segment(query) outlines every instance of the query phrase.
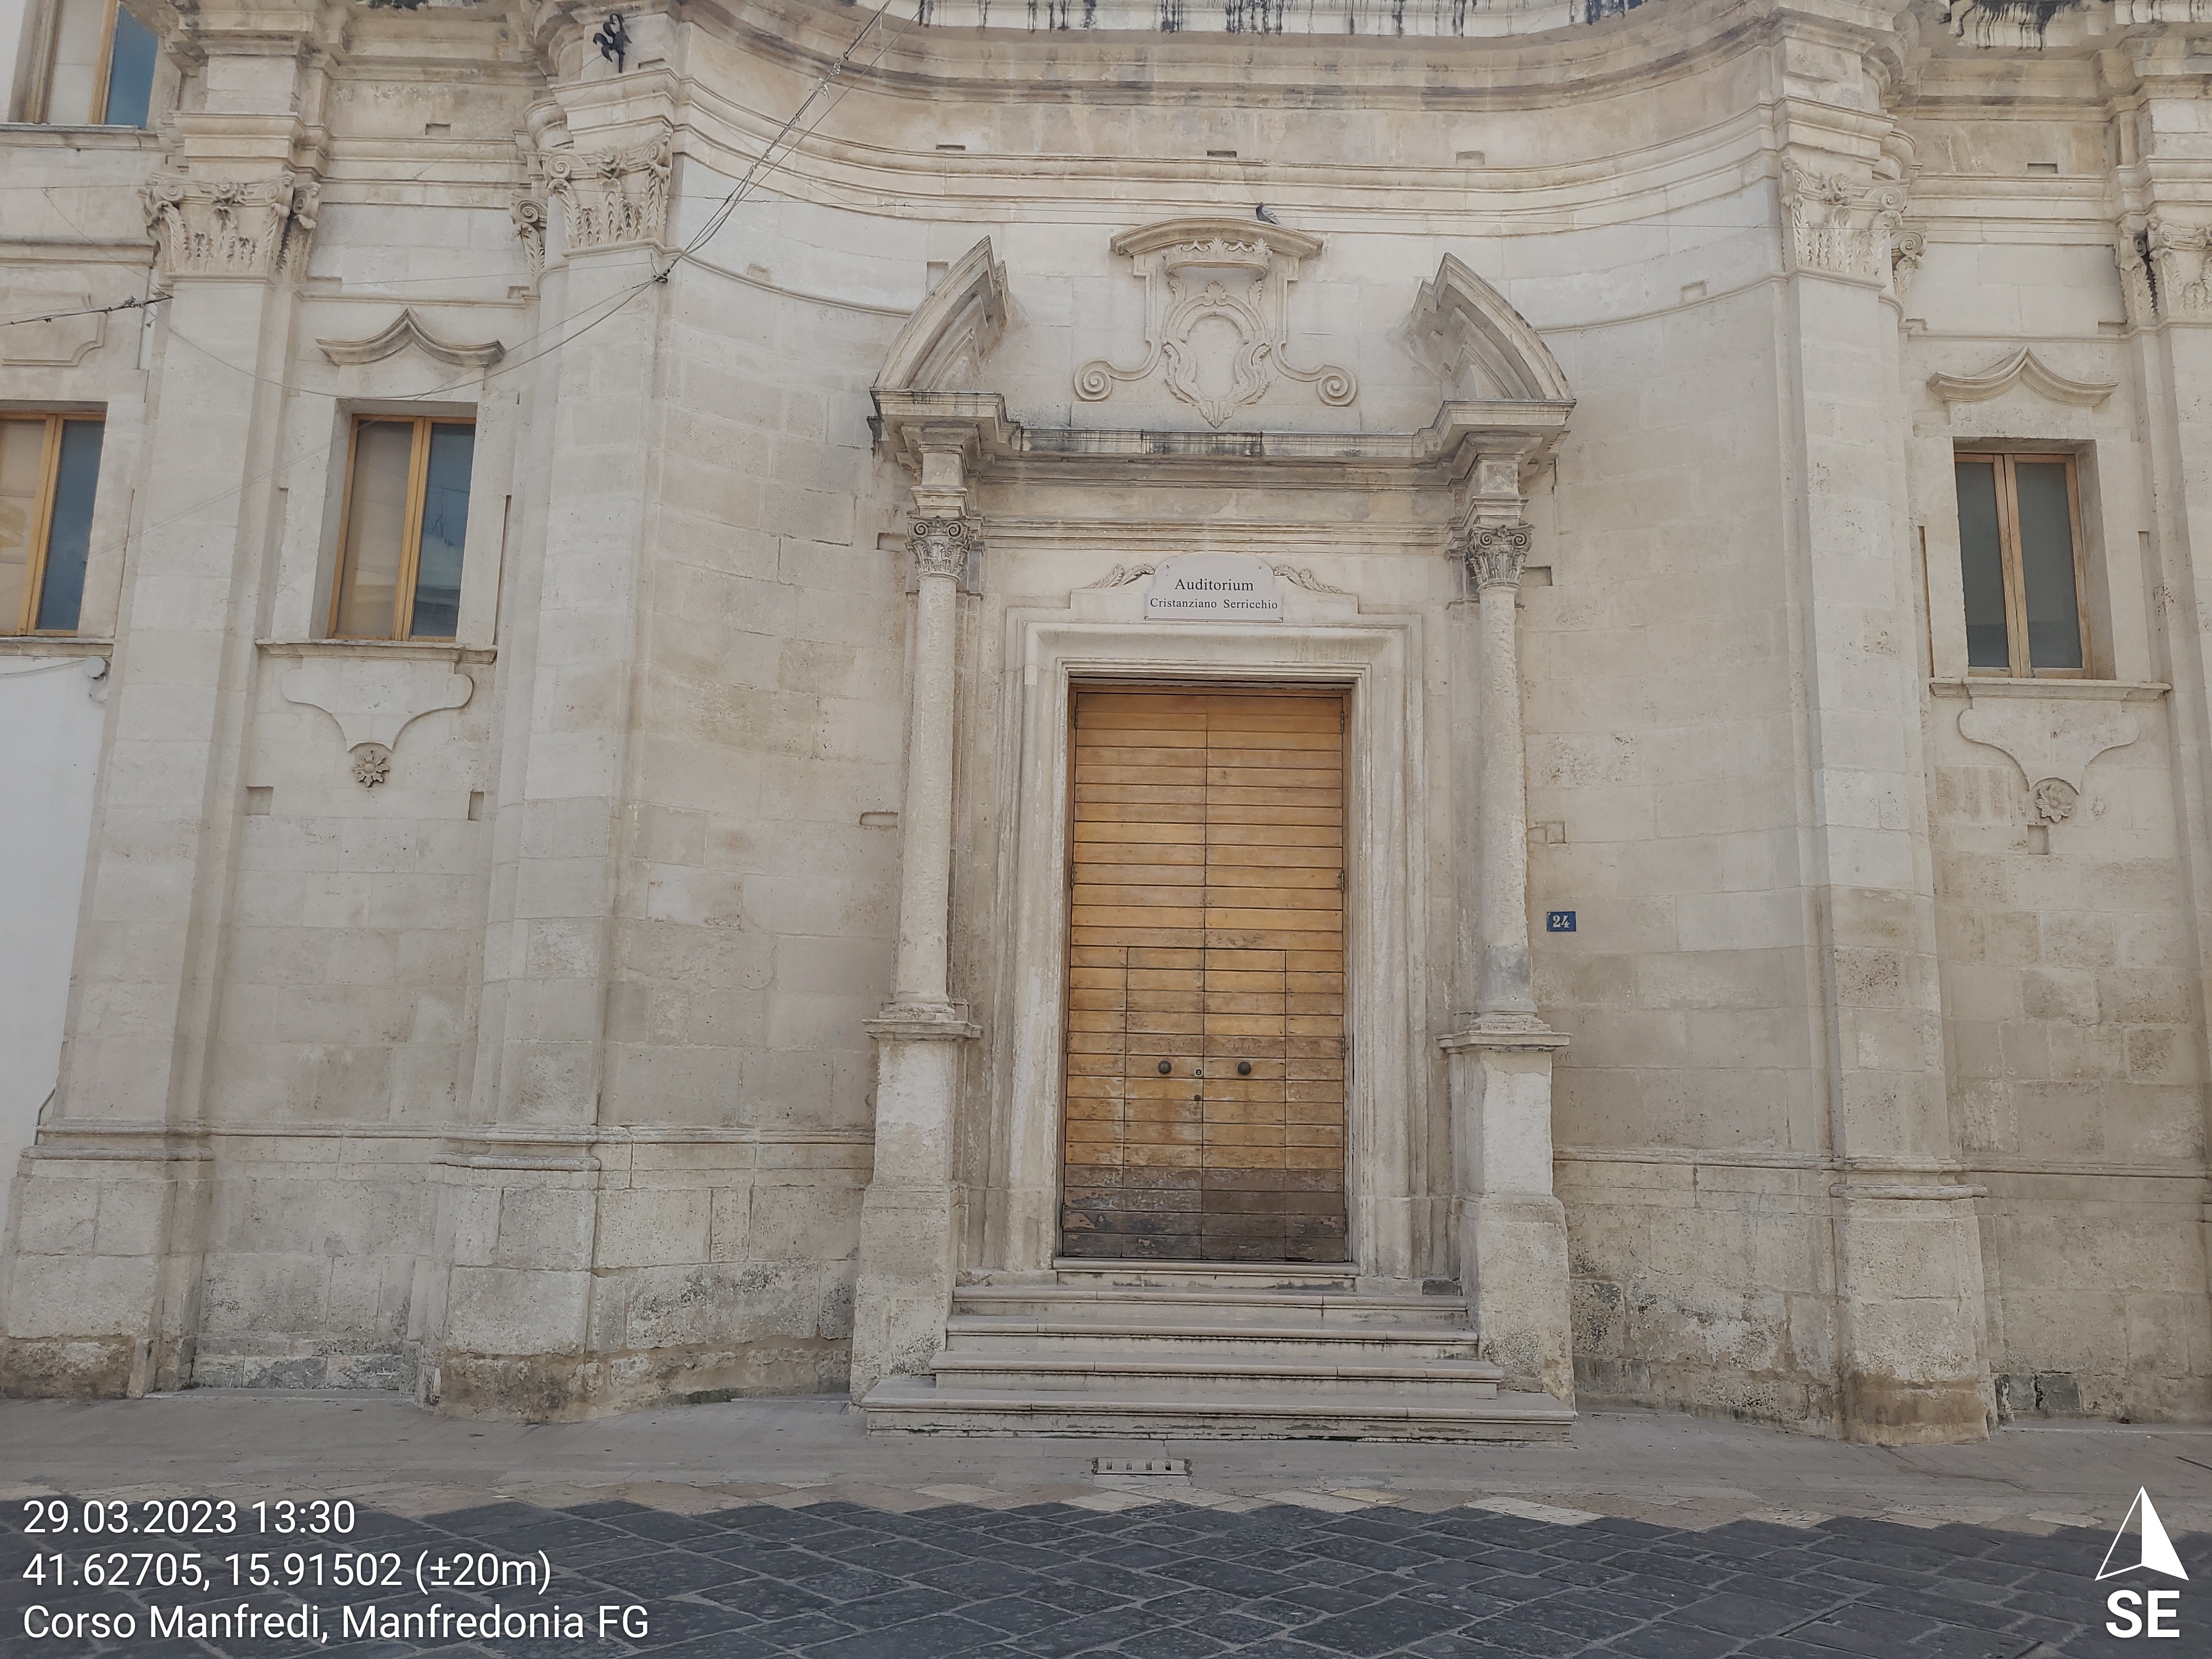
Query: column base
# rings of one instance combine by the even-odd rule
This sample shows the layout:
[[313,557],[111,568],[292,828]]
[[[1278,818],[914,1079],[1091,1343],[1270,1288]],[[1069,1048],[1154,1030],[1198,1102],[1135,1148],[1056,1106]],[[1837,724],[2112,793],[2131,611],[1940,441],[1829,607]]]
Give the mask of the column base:
[[1540,1389],[1566,1406],[1574,1403],[1568,1247],[1564,1208],[1552,1190],[1552,1056],[1569,1041],[1531,1016],[1494,1017],[1439,1040],[1449,1056],[1458,1194],[1452,1207],[1457,1260],[1480,1353],[1505,1370],[1508,1387]]
[[1975,1200],[1985,1189],[1928,1180],[1886,1180],[1872,1171],[1869,1177],[1832,1188],[1836,1199],[1841,1431],[1848,1440],[1888,1445],[1975,1442],[1986,1438],[1996,1407],[1983,1346],[1984,1279]]
[[15,1185],[12,1226],[0,1271],[0,1396],[79,1399],[131,1397],[191,1385],[201,1273],[197,1249],[207,1196],[207,1154],[191,1138],[136,1127],[50,1129],[24,1158]]
[[942,1341],[956,1273],[952,1182],[954,1123],[962,1042],[981,1036],[961,1004],[893,1006],[867,1024],[878,1042],[876,1168],[862,1202],[851,1346],[850,1393],[857,1401],[884,1376],[927,1374]]

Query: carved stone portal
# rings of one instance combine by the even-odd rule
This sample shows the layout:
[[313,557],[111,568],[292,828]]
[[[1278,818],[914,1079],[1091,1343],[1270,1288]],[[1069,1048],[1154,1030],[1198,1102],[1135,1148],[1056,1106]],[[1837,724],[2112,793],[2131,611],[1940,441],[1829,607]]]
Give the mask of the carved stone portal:
[[1133,367],[1121,368],[1103,358],[1085,364],[1075,375],[1075,394],[1085,401],[1103,401],[1117,382],[1141,380],[1163,366],[1167,388],[1218,428],[1267,394],[1277,374],[1313,386],[1323,404],[1340,408],[1355,401],[1358,384],[1351,370],[1333,365],[1304,368],[1291,362],[1288,351],[1287,292],[1302,261],[1319,255],[1321,240],[1266,223],[1230,219],[1195,218],[1168,222],[1117,236],[1110,246],[1128,258],[1146,286],[1146,356]]

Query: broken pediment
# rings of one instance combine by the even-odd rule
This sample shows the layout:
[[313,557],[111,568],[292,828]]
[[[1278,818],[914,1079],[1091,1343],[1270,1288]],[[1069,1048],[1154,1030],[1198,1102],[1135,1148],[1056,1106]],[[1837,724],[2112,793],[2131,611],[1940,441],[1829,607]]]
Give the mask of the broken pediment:
[[874,386],[878,392],[921,392],[980,390],[981,366],[1002,334],[1008,317],[1006,267],[994,258],[991,241],[987,236],[967,251],[908,318],[891,347]]
[[318,339],[317,343],[328,361],[337,366],[355,366],[379,362],[413,346],[440,361],[459,367],[484,368],[498,363],[505,356],[505,346],[495,340],[471,345],[446,341],[432,331],[410,309],[403,309],[389,325],[374,336],[355,341]]
[[1446,254],[1433,277],[1423,284],[1398,337],[1411,355],[1440,377],[1446,399],[1572,403],[1574,397],[1560,368],[1534,327],[1494,289],[1455,256]]
[[1974,375],[1934,374],[1926,384],[1947,406],[1995,399],[2017,385],[2025,385],[2049,400],[2094,409],[2104,403],[2116,388],[2117,382],[2079,381],[2057,373],[2042,362],[2029,348],[2023,346],[1987,370]]
[[1159,370],[1169,391],[1218,429],[1267,394],[1278,376],[1312,386],[1323,404],[1348,406],[1358,395],[1353,372],[1329,363],[1304,368],[1291,360],[1287,292],[1303,262],[1321,253],[1321,239],[1262,221],[1220,217],[1194,217],[1164,222],[1121,234],[1110,243],[1114,252],[1131,259],[1134,273],[1146,285],[1145,356],[1128,368],[1103,358],[1085,364],[1075,374],[1074,392],[1085,402],[1103,401],[1120,383],[1140,381]]

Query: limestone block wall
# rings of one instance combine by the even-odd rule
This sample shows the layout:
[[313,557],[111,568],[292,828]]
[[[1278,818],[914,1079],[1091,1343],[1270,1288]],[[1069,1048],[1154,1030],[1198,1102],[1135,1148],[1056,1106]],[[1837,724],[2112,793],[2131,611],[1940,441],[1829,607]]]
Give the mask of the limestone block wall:
[[2198,1170],[2205,1155],[2201,1027],[2191,987],[2186,896],[2176,846],[2171,734],[2162,699],[2124,705],[2144,730],[2136,742],[2094,762],[2075,823],[2037,824],[2019,768],[2005,755],[1948,732],[1965,700],[1935,700],[1948,1059],[1962,1160],[1990,1192],[1981,1206],[1988,1271],[1990,1362],[2014,1413],[2161,1418],[2201,1413],[2212,1401],[2212,1321],[2209,1319]]
[[[1798,1420],[1829,1414],[1834,1389],[1833,1291],[1822,1166],[1829,1143],[1802,861],[1791,595],[1784,571],[1775,290],[1759,279],[1771,251],[1717,236],[1698,261],[1676,258],[1677,295],[1655,315],[1559,331],[1550,341],[1581,395],[1551,501],[1559,523],[1549,583],[1522,591],[1533,948],[1540,1006],[1575,1041],[1554,1066],[1554,1132],[1575,1273],[1577,1385],[1594,1396],[1650,1399]],[[1575,911],[1574,933],[1543,931],[1551,909]]]

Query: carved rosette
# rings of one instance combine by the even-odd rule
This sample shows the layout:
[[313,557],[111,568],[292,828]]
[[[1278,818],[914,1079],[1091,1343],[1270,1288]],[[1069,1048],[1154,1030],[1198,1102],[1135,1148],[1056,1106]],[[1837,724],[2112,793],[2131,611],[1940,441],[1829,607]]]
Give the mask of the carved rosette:
[[974,519],[963,516],[917,517],[909,523],[908,543],[918,577],[945,576],[957,580],[965,574],[971,551],[981,545],[980,526]]
[[1838,174],[1821,174],[1786,161],[1782,163],[1781,201],[1789,222],[1790,250],[1793,268],[1888,283],[1893,277],[1891,237],[1903,221],[1906,192],[1899,183],[1880,181],[1861,185]]
[[580,251],[629,244],[659,242],[665,229],[670,200],[671,145],[665,138],[629,148],[593,153],[554,152],[545,159],[548,194],[562,204],[569,250]]
[[1472,526],[1466,532],[1458,550],[1467,566],[1470,585],[1479,592],[1492,588],[1517,589],[1531,544],[1531,528],[1525,522]]
[[221,181],[165,172],[149,179],[140,189],[149,228],[160,246],[169,276],[272,277],[304,269],[319,194],[320,182],[285,171],[266,179]]

